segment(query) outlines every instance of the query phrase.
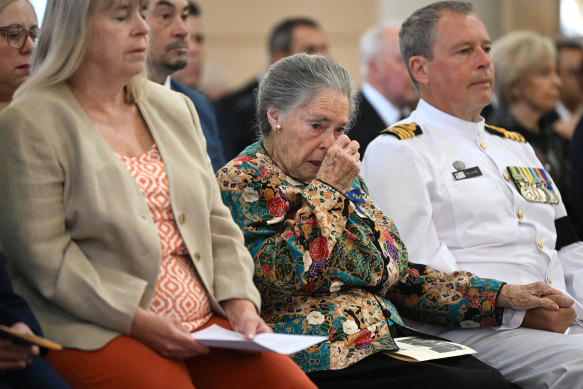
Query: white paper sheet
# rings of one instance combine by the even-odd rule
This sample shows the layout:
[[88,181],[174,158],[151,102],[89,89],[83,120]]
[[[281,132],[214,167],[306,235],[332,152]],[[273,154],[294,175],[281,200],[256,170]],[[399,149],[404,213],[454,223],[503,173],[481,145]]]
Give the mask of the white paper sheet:
[[267,333],[257,334],[253,340],[247,340],[243,334],[225,329],[217,325],[212,325],[200,331],[195,332],[191,334],[193,338],[205,346],[256,351],[264,351],[275,352],[283,354],[292,354],[311,346],[322,342],[328,338],[324,336],[295,335],[285,334]]

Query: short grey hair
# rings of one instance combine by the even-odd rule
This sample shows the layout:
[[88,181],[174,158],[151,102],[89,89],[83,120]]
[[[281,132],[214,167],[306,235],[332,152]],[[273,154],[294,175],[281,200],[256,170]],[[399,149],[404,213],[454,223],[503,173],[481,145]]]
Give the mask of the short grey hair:
[[271,65],[267,73],[262,80],[258,89],[256,118],[260,138],[264,138],[270,133],[272,129],[267,116],[268,109],[276,108],[283,113],[287,113],[304,104],[308,103],[321,92],[329,90],[338,92],[347,97],[349,101],[349,122],[353,121],[356,109],[356,100],[352,81],[347,71],[331,59],[320,55],[312,55],[301,53],[284,58]]
[[399,26],[397,24],[387,22],[373,26],[365,31],[361,36],[359,41],[361,74],[366,78],[368,75],[369,66],[368,65],[371,60],[379,56],[383,47],[384,32],[387,28]]
[[412,75],[408,65],[410,57],[418,55],[430,61],[433,59],[433,47],[436,37],[436,26],[441,16],[442,12],[447,11],[464,15],[474,13],[473,4],[465,1],[440,1],[421,8],[415,11],[403,22],[399,36],[399,41],[401,53],[404,61],[407,65],[409,73],[417,91],[419,91],[419,87],[418,83]]

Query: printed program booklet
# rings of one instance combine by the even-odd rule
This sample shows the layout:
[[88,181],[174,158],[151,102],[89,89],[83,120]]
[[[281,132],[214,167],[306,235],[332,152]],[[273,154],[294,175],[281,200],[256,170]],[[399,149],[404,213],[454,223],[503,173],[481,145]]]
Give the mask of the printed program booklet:
[[448,341],[414,336],[394,338],[395,342],[400,349],[396,351],[386,351],[385,354],[398,359],[406,361],[415,362],[425,361],[435,359],[445,358],[475,353],[476,351],[466,346]]
[[266,333],[257,334],[253,339],[249,340],[242,334],[237,332],[225,329],[215,324],[208,327],[202,330],[191,333],[192,337],[200,343],[208,347],[213,347],[257,351],[262,351],[275,352],[283,354],[292,354],[319,343],[323,342],[328,337],[322,336],[294,335],[290,334]]

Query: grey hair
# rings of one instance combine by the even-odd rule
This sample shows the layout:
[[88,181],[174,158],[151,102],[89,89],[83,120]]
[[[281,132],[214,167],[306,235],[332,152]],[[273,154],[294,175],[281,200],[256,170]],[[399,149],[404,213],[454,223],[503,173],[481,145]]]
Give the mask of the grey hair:
[[[69,79],[79,68],[84,60],[91,34],[93,17],[101,7],[108,7],[121,0],[48,0],[37,46],[33,52],[31,63],[31,75],[15,93],[15,98],[28,91],[62,83]],[[143,93],[146,76],[144,70],[143,74],[132,77],[125,88],[125,98],[128,103],[138,101]],[[132,5],[147,5],[149,0],[129,0]]]
[[262,80],[258,89],[256,118],[258,124],[259,138],[265,138],[272,130],[267,113],[269,108],[276,108],[283,113],[287,113],[308,102],[321,92],[328,90],[335,91],[347,96],[349,103],[349,122],[353,121],[356,109],[356,100],[352,81],[348,72],[334,61],[321,55],[312,55],[301,53],[284,58],[271,65],[267,73]]
[[407,65],[411,78],[418,92],[419,92],[419,85],[416,79],[412,75],[408,65],[409,59],[413,56],[421,56],[430,61],[433,59],[433,47],[436,37],[436,26],[441,16],[442,12],[447,11],[464,15],[474,13],[474,9],[472,3],[464,1],[440,1],[421,8],[415,11],[403,22],[399,36],[399,40],[400,48],[403,59]]
[[371,60],[379,56],[383,47],[384,31],[388,28],[398,26],[393,23],[386,22],[372,27],[365,31],[360,38],[359,43],[361,61],[360,64],[361,74],[366,78],[368,75],[369,66],[368,65]]

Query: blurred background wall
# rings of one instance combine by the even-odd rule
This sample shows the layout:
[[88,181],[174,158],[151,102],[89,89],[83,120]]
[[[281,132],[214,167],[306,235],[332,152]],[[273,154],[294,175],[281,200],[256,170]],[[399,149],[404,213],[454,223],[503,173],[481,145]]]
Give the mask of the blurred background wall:
[[[238,0],[197,0],[202,10],[202,21],[206,36],[205,46],[207,62],[205,77],[218,77],[224,80],[230,88],[236,87],[246,82],[255,75],[264,71],[267,65],[266,44],[268,35],[273,26],[284,18],[292,16],[310,16],[320,23],[329,40],[331,54],[354,78],[356,85],[360,85],[358,39],[367,28],[379,22],[386,21],[400,23],[414,10],[432,2],[431,0]],[[532,29],[555,38],[559,36],[561,2],[581,8],[582,0],[472,0],[493,39],[512,29]],[[43,12],[45,0],[32,0],[40,16]]]
[[[347,69],[359,86],[360,80],[358,41],[361,34],[369,27],[379,22],[386,21],[400,23],[416,9],[433,2],[429,0],[293,0],[199,0],[206,37],[205,50],[212,69],[226,78],[230,87],[235,87],[246,82],[256,74],[263,71],[267,65],[266,42],[271,28],[283,18],[291,16],[309,16],[317,20],[325,31],[330,43],[330,52],[334,59]],[[473,0],[476,10],[484,21],[492,39],[514,28],[529,28],[556,37],[559,30],[559,0]]]

